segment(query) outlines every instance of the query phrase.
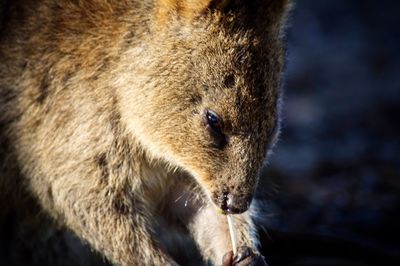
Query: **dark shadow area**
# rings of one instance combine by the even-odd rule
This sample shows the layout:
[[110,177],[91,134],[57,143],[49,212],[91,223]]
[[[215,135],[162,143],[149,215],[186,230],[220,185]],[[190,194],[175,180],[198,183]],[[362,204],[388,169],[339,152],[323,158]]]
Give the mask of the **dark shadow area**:
[[261,196],[269,217],[263,217],[266,227],[279,233],[271,233],[273,241],[264,247],[272,265],[400,265],[398,258],[400,251],[400,143],[400,54],[397,50],[400,46],[399,17],[400,1],[319,1],[303,0],[297,2],[291,21],[288,40],[288,57],[286,77],[282,135],[269,164],[263,175]]
[[352,241],[343,239],[339,237],[330,237],[313,234],[292,233],[275,231],[268,231],[268,234],[262,231],[260,234],[263,248],[262,250],[263,254],[267,259],[269,265],[292,266],[329,266],[334,265],[369,266],[392,265],[399,265],[400,261],[399,256],[381,248],[373,247]]

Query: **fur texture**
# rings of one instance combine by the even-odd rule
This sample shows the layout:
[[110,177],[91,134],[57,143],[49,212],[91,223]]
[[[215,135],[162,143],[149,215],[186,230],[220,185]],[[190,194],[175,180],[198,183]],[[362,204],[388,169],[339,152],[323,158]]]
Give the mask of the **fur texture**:
[[[1,231],[11,239],[24,239],[24,251],[31,254],[29,265],[78,265],[76,254],[87,254],[86,265],[98,263],[87,249],[70,251],[77,241],[75,236],[64,236],[66,228],[113,263],[120,265],[175,265],[183,257],[183,250],[187,250],[191,266],[196,263],[186,243],[194,243],[204,261],[220,264],[224,254],[231,249],[225,216],[215,211],[220,204],[221,195],[231,194],[236,204],[247,208],[256,189],[258,172],[274,140],[279,124],[278,108],[280,82],[283,63],[282,30],[289,5],[285,0],[226,1],[158,0],[151,1],[127,0],[18,0],[2,2],[0,48],[0,224],[4,227],[15,221],[11,234]],[[257,250],[257,236],[253,234],[251,211],[235,215],[240,244]],[[222,148],[207,128],[206,110],[212,110],[221,117],[226,143]],[[43,245],[44,253],[27,242],[54,239],[66,248],[58,250],[56,244]],[[9,265],[27,264],[8,254]],[[20,233],[32,227],[33,235]]]

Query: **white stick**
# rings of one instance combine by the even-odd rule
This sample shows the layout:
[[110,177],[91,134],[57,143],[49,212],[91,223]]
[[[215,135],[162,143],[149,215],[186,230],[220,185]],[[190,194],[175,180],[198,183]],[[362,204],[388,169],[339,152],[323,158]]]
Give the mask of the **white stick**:
[[237,239],[236,237],[234,225],[232,216],[231,214],[227,214],[227,218],[229,227],[231,240],[232,244],[232,249],[234,254],[238,253],[237,252]]

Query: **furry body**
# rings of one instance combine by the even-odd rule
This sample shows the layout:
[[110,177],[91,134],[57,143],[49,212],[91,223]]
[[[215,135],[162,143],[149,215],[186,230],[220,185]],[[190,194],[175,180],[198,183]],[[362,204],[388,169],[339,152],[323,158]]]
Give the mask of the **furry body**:
[[[44,243],[45,254],[36,253],[34,245],[26,244],[23,248],[32,258],[28,264],[69,265],[76,260],[69,249],[78,242],[75,235],[117,265],[175,265],[191,242],[204,260],[220,265],[223,255],[231,249],[225,216],[215,211],[223,192],[233,195],[240,206],[249,203],[256,187],[258,172],[275,136],[278,125],[279,86],[283,57],[281,30],[288,5],[287,1],[254,1],[251,5],[238,1],[138,1],[86,0],[4,1],[0,40],[0,190],[1,221],[18,220],[14,232],[27,242]],[[227,144],[223,148],[215,146],[215,140],[206,129],[203,115],[209,108],[223,116]],[[235,216],[239,234],[239,244],[256,250],[257,238],[253,233],[250,211]],[[90,258],[90,252],[77,250],[77,254],[86,252],[88,265],[99,262]],[[51,239],[67,248],[56,251],[58,245],[46,243]],[[74,236],[64,233],[55,228],[67,228]],[[43,227],[52,232],[50,236],[37,229]],[[10,264],[24,264],[10,256]],[[32,227],[33,235],[19,233]]]

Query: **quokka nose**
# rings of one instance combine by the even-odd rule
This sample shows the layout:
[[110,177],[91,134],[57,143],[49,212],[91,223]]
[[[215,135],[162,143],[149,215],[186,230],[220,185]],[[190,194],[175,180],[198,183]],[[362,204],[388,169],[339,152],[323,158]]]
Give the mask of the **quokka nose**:
[[217,198],[217,203],[223,212],[233,214],[239,214],[245,212],[249,208],[251,200],[244,197],[233,196],[235,195],[225,192]]

